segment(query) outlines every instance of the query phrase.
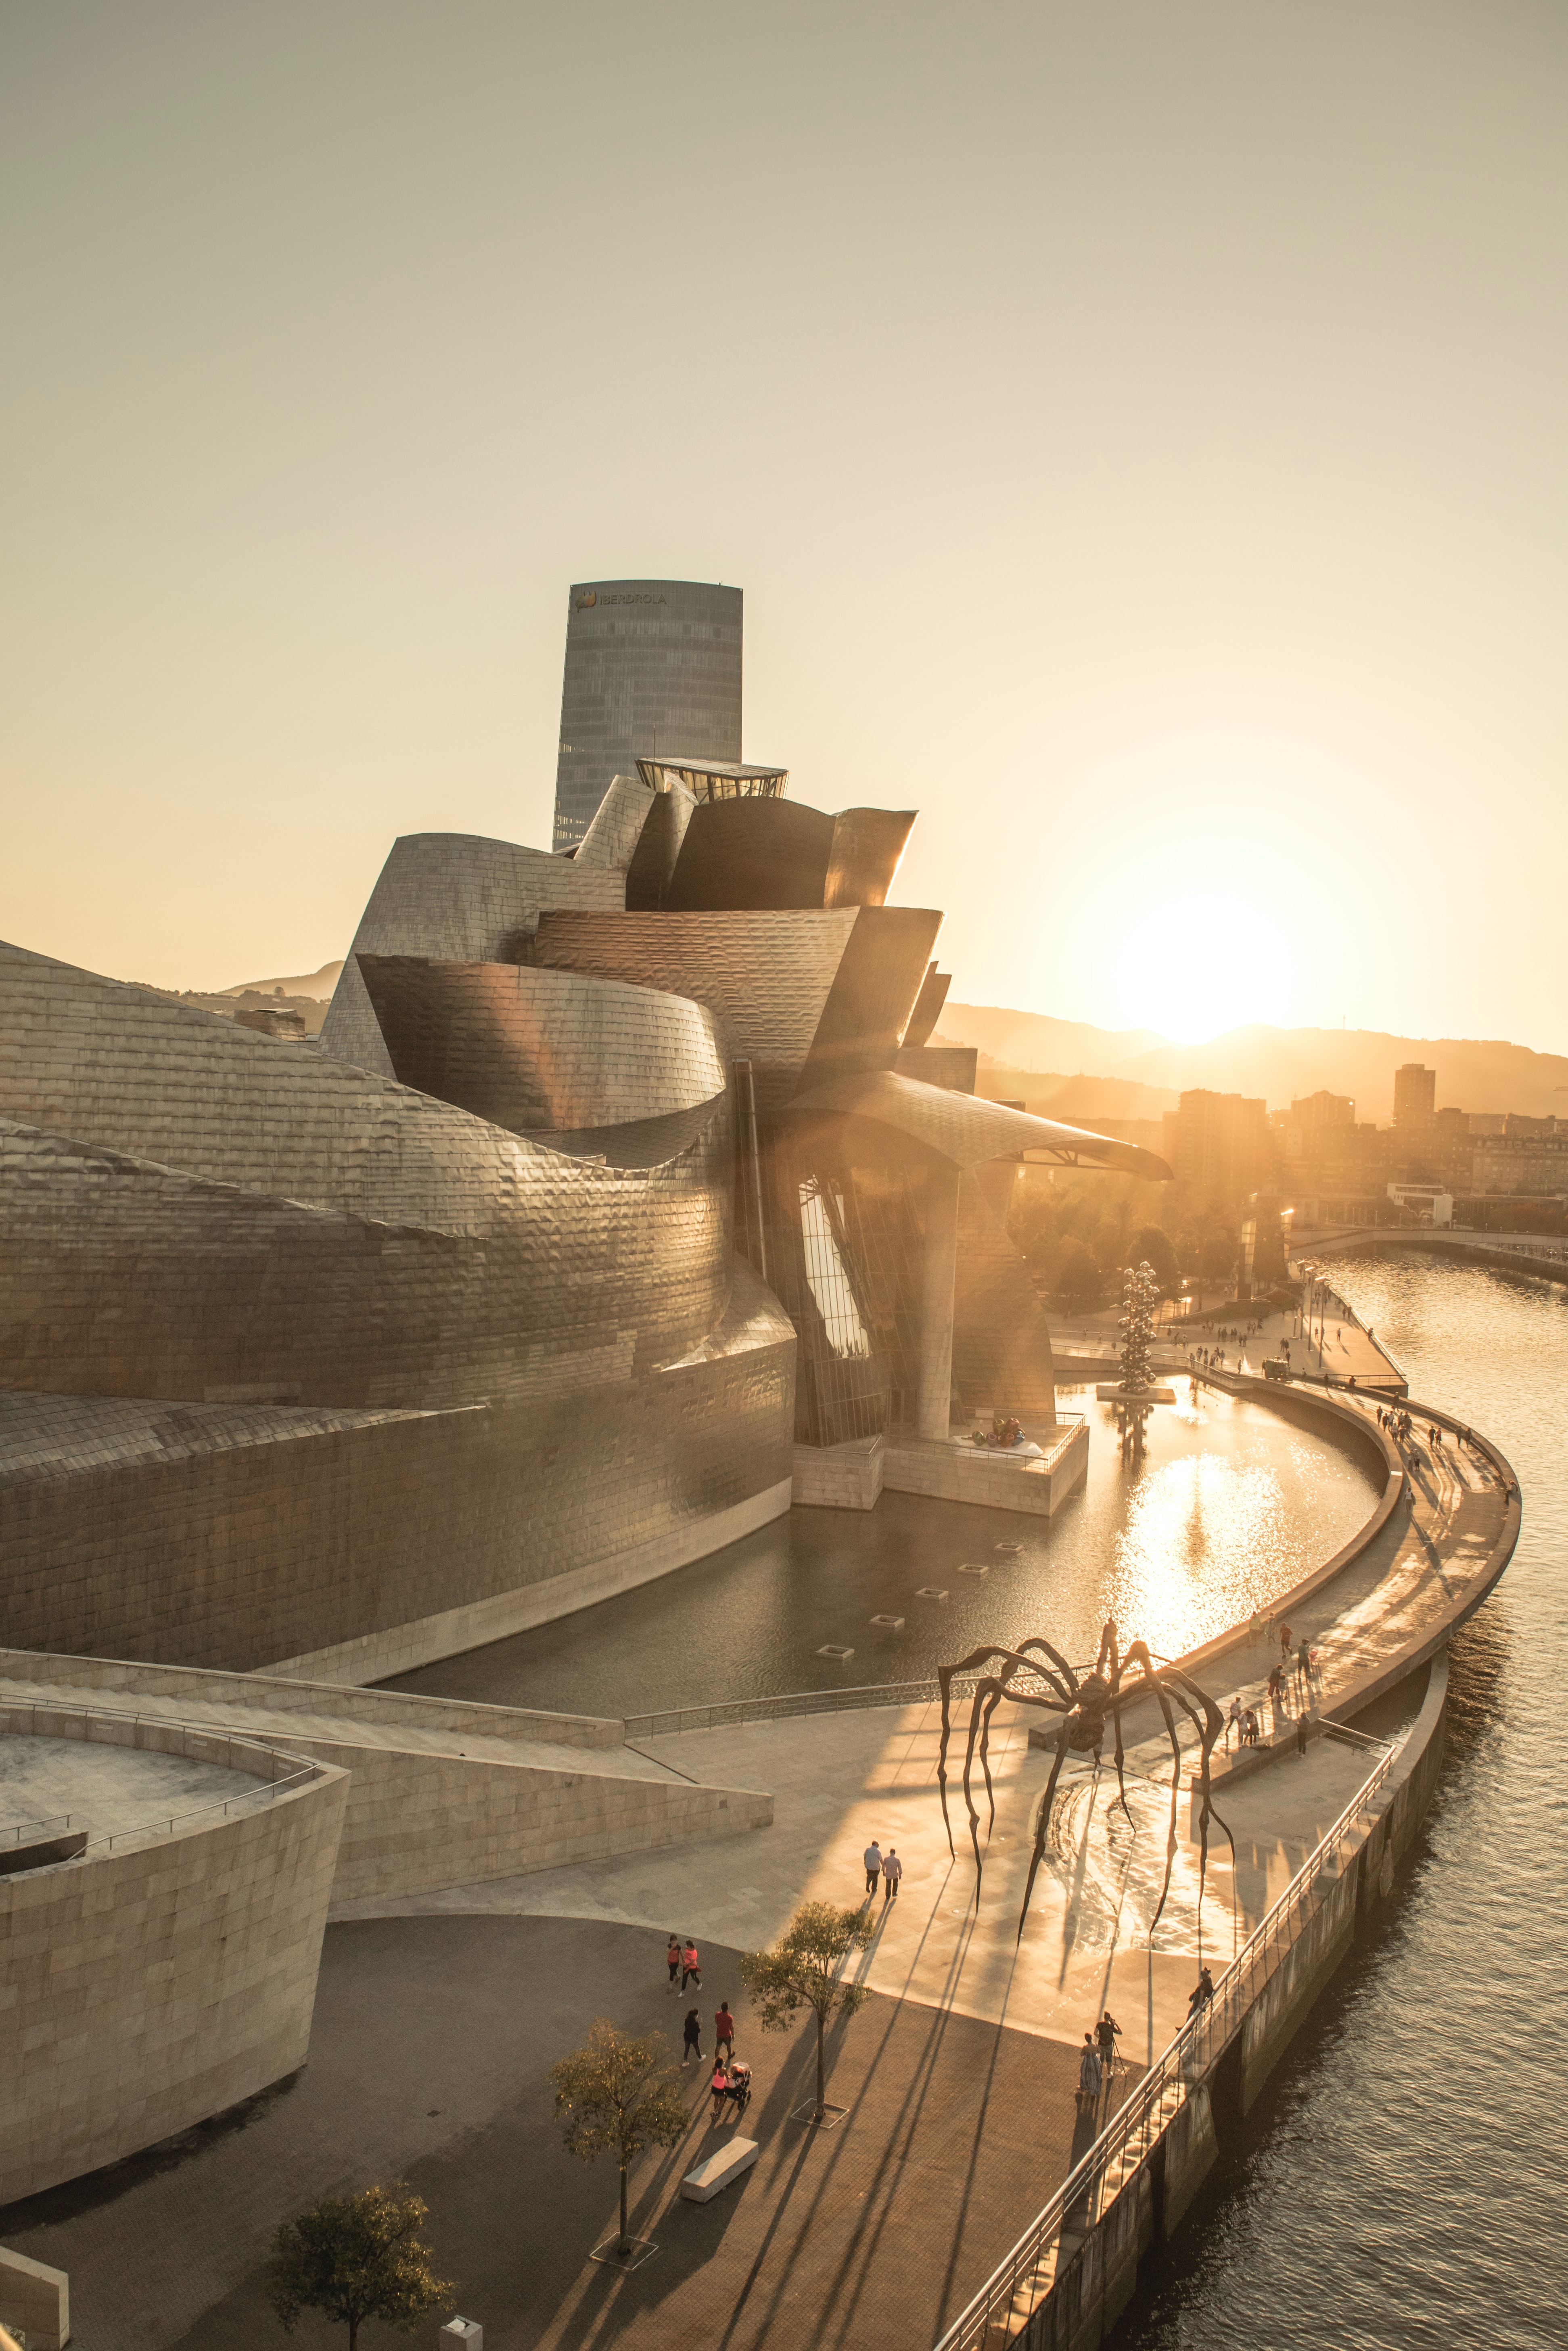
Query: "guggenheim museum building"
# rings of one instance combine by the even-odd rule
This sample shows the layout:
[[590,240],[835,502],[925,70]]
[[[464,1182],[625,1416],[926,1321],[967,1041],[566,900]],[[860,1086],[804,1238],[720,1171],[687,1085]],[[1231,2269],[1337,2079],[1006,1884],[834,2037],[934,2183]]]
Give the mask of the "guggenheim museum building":
[[16,946],[0,947],[0,1142],[6,1260],[0,1399],[0,1554],[11,1646],[368,1682],[568,1612],[723,1547],[802,1500],[875,1498],[832,1482],[836,1464],[947,1441],[974,1411],[1002,1405],[1040,1432],[1055,1424],[1051,1341],[1031,1281],[1005,1231],[1006,1189],[1020,1161],[1078,1161],[1164,1176],[1150,1155],[974,1097],[974,1054],[929,1042],[948,985],[934,962],[940,913],[890,902],[913,813],[872,806],[825,812],[789,794],[787,772],[673,747],[610,779],[578,841],[563,853],[448,832],[399,838],[373,885],[318,1041],[275,1037]]

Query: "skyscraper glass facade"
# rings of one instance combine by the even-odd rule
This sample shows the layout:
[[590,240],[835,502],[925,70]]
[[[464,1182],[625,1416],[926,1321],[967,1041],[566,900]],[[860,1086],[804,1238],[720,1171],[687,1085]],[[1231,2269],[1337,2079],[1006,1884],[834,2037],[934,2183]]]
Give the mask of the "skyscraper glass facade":
[[571,589],[568,608],[553,841],[557,852],[580,842],[615,774],[635,775],[637,759],[665,756],[736,763],[741,759],[743,597],[741,589],[691,581],[622,580],[579,583]]

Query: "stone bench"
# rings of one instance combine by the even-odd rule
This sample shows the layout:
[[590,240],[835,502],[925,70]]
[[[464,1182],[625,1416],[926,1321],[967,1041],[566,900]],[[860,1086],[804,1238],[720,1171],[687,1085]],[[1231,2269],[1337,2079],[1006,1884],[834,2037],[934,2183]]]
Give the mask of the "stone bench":
[[759,2143],[749,2139],[735,2137],[694,2168],[681,2181],[680,2195],[685,2199],[705,2204],[732,2183],[758,2159]]
[[37,2351],[62,2351],[70,2335],[68,2274],[0,2246],[0,2324],[24,2335],[28,2346],[37,2346]]

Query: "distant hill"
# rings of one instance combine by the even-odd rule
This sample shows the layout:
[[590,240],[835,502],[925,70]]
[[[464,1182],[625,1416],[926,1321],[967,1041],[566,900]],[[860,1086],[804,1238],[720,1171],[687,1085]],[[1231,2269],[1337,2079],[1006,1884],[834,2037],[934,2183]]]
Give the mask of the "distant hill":
[[[1355,1099],[1359,1119],[1386,1123],[1392,1117],[1394,1071],[1402,1062],[1420,1061],[1437,1071],[1437,1104],[1480,1112],[1568,1116],[1568,1058],[1499,1040],[1414,1038],[1385,1032],[1255,1025],[1236,1029],[1199,1046],[1182,1047],[1147,1032],[1107,1030],[1026,1013],[950,1002],[941,1010],[941,1030],[948,1040],[978,1047],[1023,1073],[1076,1068],[1084,1076],[1128,1081],[1168,1095],[1198,1086],[1262,1097],[1274,1109],[1321,1088]],[[1099,1115],[1139,1117],[1158,1114],[1152,1103],[1122,1109],[1106,1101]]]
[[1403,1062],[1419,1061],[1437,1071],[1437,1106],[1490,1113],[1515,1112],[1535,1116],[1568,1114],[1568,1057],[1540,1052],[1502,1040],[1412,1038],[1386,1032],[1253,1027],[1241,1028],[1197,1047],[1163,1046],[1118,1064],[1116,1074],[1179,1090],[1200,1086],[1264,1097],[1273,1109],[1321,1088],[1355,1099],[1358,1119],[1387,1123],[1392,1118],[1394,1070]]
[[215,993],[226,997],[239,998],[245,995],[271,996],[279,989],[286,998],[302,998],[326,1001],[331,998],[343,967],[342,958],[324,965],[314,974],[268,977],[237,985]]
[[[1175,1092],[1127,1080],[1024,1070],[981,1056],[975,1089],[983,1099],[1023,1099],[1031,1111],[1068,1123],[1091,1124],[1097,1120],[1158,1120],[1164,1112],[1177,1109],[1179,1097]],[[933,1036],[932,1044],[956,1044],[962,1040],[943,1034]]]
[[1123,1074],[1117,1065],[1134,1056],[1168,1044],[1161,1033],[1143,1029],[1112,1032],[1095,1026],[1000,1008],[983,1008],[949,1002],[942,1007],[940,1027],[945,1040],[976,1048],[1011,1069],[1041,1073],[1079,1072],[1096,1075]]

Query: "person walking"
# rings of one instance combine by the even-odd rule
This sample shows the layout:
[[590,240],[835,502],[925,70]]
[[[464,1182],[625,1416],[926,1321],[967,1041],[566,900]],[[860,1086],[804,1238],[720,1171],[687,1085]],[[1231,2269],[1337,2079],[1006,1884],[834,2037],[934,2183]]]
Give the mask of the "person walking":
[[712,2098],[711,2126],[716,2126],[721,2118],[730,2089],[730,2078],[723,2061],[716,2056],[711,2076],[710,2088]]
[[891,1899],[896,1898],[904,1867],[897,1854],[896,1848],[890,1847],[882,1863],[884,1908]]
[[681,1947],[678,1937],[672,1934],[668,1938],[667,1962],[669,1973],[669,1989],[671,1993],[677,1992],[680,1988],[678,1980],[681,1965]]
[[877,1840],[873,1838],[863,1854],[863,1864],[866,1874],[866,1892],[867,1896],[874,1896],[877,1890],[882,1865],[882,1854]]
[[690,1984],[694,1984],[701,1992],[701,1987],[700,1955],[694,1941],[689,1938],[682,1951],[682,1970],[680,1990],[684,1993]]
[[1293,1636],[1292,1629],[1288,1623],[1282,1623],[1280,1629],[1281,1660],[1282,1668],[1286,1667]]
[[1242,1719],[1242,1708],[1238,1696],[1232,1696],[1225,1725],[1224,1739],[1224,1750],[1229,1754],[1232,1731],[1236,1732],[1240,1745]]
[[725,2001],[715,2015],[715,2057],[722,2051],[726,2057],[733,2057],[734,2021]]
[[700,2012],[694,2006],[687,2011],[684,2021],[682,2063],[683,2068],[689,2058],[694,2056],[701,2062],[702,2054],[701,2048]]
[[1104,2080],[1108,2085],[1113,2076],[1116,2055],[1115,2043],[1122,2031],[1107,2008],[1095,2030]]
[[1086,2103],[1092,2108],[1097,2105],[1102,2085],[1102,2071],[1093,2035],[1085,2031],[1080,2062],[1078,2098],[1080,2106]]

